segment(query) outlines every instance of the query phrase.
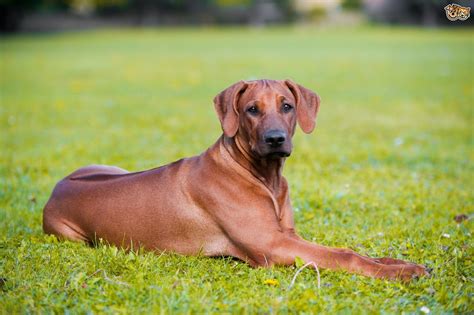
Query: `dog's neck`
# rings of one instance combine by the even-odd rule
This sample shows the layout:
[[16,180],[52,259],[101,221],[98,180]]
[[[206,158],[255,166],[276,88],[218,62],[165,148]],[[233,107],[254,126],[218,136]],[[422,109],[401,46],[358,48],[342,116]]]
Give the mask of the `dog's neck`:
[[222,135],[222,142],[234,160],[250,172],[270,190],[275,195],[279,194],[281,187],[282,170],[285,162],[285,158],[262,158],[255,155],[250,149],[248,144],[243,142],[237,137],[230,138]]

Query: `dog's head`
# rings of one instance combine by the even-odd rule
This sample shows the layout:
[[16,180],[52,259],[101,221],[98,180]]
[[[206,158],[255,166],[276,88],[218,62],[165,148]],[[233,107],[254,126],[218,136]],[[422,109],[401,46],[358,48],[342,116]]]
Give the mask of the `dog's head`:
[[316,117],[319,109],[320,99],[317,94],[289,80],[282,81],[270,80],[257,80],[253,81],[241,81],[232,85],[217,95],[214,99],[215,106],[225,137],[237,137],[247,144],[252,153],[261,158],[276,158],[290,156],[292,149],[291,139],[295,131],[296,121],[305,133],[310,133],[314,129]]

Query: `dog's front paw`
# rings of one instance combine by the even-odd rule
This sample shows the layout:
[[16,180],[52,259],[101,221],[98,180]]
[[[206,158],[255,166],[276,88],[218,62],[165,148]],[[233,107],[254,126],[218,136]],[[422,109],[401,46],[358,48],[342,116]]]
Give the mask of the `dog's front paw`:
[[404,264],[397,264],[387,265],[385,270],[380,274],[381,278],[384,278],[394,280],[398,279],[406,282],[425,276],[430,276],[430,269],[424,266],[410,263]]

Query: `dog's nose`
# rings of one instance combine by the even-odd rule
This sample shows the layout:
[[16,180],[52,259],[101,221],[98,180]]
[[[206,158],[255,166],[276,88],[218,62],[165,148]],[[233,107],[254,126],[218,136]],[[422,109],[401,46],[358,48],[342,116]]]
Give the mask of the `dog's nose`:
[[271,131],[267,131],[264,135],[264,139],[265,143],[266,143],[272,147],[278,147],[282,145],[285,142],[286,138],[286,133],[280,130],[269,130]]

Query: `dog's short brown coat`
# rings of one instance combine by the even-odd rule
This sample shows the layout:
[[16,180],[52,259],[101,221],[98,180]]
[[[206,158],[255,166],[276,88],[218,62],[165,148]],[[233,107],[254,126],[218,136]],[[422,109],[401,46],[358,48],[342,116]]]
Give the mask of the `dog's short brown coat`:
[[100,238],[110,243],[127,248],[142,246],[149,250],[172,251],[187,255],[203,254],[208,256],[227,255],[236,257],[254,266],[288,265],[293,264],[297,255],[307,262],[312,261],[322,268],[341,269],[373,277],[410,279],[427,273],[423,266],[389,258],[371,258],[362,256],[349,249],[330,248],[305,241],[296,234],[287,183],[281,172],[286,157],[290,155],[292,148],[291,141],[297,122],[305,133],[310,133],[314,128],[321,100],[315,93],[291,81],[258,80],[236,83],[217,95],[213,101],[224,133],[216,143],[202,154],[147,171],[131,173],[117,167],[93,165],[75,171],[57,184],[44,210],[43,231],[71,240],[80,240],[91,243]]

